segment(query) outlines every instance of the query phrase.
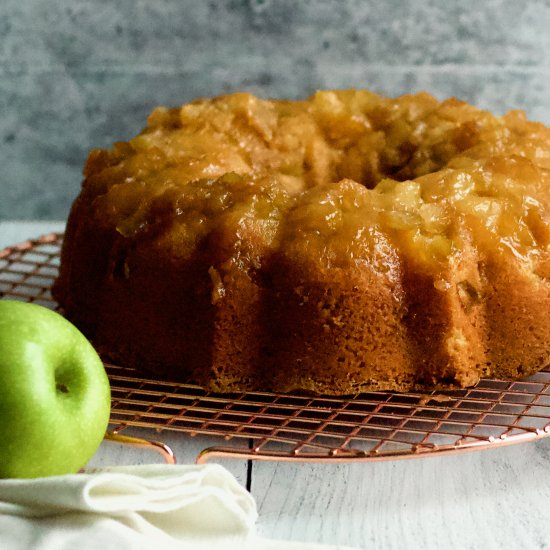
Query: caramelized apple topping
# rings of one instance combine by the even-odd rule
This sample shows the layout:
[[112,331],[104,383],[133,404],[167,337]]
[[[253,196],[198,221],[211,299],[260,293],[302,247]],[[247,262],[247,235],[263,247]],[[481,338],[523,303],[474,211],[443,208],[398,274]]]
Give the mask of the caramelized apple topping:
[[391,100],[366,91],[320,91],[307,101],[265,101],[245,93],[194,102],[177,109],[156,108],[142,133],[127,143],[116,143],[110,151],[92,150],[85,169],[84,195],[90,196],[102,223],[111,224],[126,238],[175,222],[185,228],[182,246],[191,248],[214,231],[226,249],[253,227],[270,243],[283,242],[299,251],[317,254],[328,266],[371,261],[373,249],[398,247],[407,258],[428,269],[436,268],[460,247],[457,226],[466,224],[479,242],[492,241],[504,252],[529,258],[550,244],[548,192],[550,165],[550,129],[529,121],[518,111],[499,118],[454,99],[440,102],[426,93]]

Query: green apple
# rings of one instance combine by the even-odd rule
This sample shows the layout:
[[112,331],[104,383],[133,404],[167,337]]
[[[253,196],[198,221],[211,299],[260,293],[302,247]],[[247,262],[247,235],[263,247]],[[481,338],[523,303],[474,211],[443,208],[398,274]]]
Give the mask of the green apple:
[[93,347],[77,328],[59,314],[39,305],[9,300],[0,300],[0,477],[30,478],[76,472],[91,458],[103,439],[110,415],[110,386],[103,364]]

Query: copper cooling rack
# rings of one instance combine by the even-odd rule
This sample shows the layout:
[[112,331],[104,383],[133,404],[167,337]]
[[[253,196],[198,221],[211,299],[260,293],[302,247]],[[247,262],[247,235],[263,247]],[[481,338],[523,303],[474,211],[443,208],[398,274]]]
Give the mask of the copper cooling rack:
[[[119,435],[128,426],[148,427],[159,433],[168,430],[194,435],[219,436],[220,444],[202,451],[196,461],[203,462],[212,457],[227,457],[263,460],[367,461],[414,457],[490,447],[533,440],[550,435],[550,367],[527,379],[520,381],[488,379],[469,389],[424,395],[408,393],[374,392],[348,397],[306,396],[257,392],[224,395],[208,392],[197,386],[149,379],[130,369],[106,363],[112,387],[111,430]],[[30,301],[56,309],[49,290],[57,274],[62,235],[51,234],[10,247],[0,252],[0,297]]]

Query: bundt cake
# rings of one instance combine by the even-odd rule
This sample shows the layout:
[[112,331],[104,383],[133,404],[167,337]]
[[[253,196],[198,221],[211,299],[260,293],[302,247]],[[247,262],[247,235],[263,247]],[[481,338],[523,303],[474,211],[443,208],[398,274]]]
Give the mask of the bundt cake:
[[54,294],[67,316],[83,330],[106,358],[170,379],[186,380],[220,392],[263,390],[347,394],[368,390],[420,391],[474,385],[481,377],[521,378],[545,367],[550,361],[550,129],[515,110],[500,118],[453,98],[442,102],[425,93],[388,99],[367,91],[322,91],[303,101],[262,100],[245,93],[195,101],[180,108],[155,108],[145,128],[137,137],[106,150],[92,150],[85,166],[83,187],[70,212]]

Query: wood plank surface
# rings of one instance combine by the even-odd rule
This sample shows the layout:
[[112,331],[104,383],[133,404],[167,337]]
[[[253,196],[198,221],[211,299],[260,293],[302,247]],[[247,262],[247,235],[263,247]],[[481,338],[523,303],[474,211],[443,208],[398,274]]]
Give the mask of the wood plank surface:
[[308,541],[348,545],[362,548],[393,549],[539,549],[548,548],[550,541],[550,438],[540,441],[495,449],[444,456],[396,461],[329,465],[316,464],[254,463],[252,470],[252,493],[258,502],[260,518],[259,527],[261,535]]

